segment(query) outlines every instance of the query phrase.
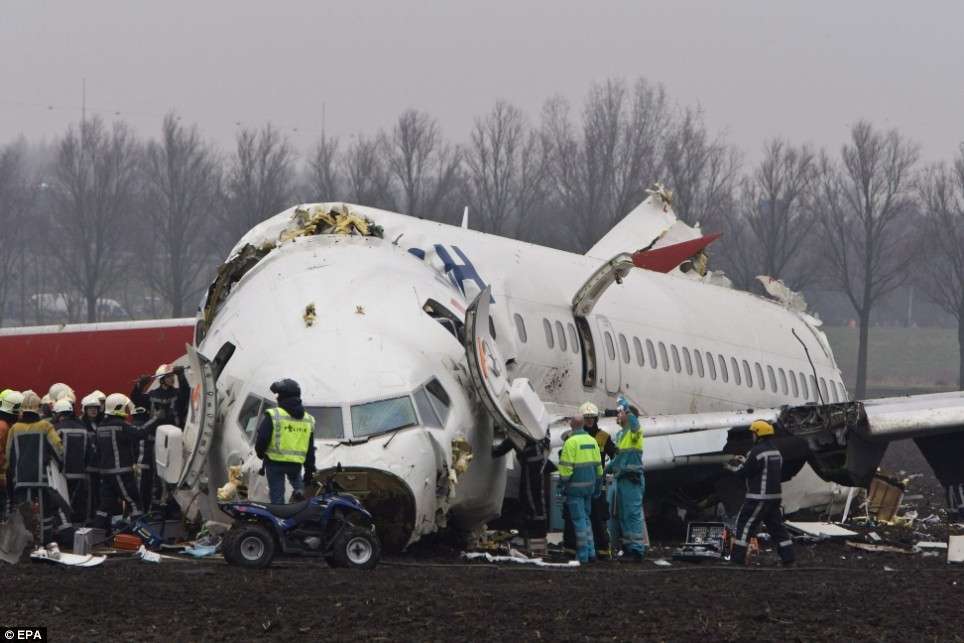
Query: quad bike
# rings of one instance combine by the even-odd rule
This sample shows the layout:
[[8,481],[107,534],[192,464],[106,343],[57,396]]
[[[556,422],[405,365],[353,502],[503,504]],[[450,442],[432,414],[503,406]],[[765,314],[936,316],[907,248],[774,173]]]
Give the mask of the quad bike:
[[324,557],[330,566],[372,570],[379,562],[381,549],[370,514],[356,497],[344,491],[331,476],[324,482],[322,493],[302,501],[290,504],[269,504],[247,501],[219,503],[220,510],[234,518],[234,523],[225,535],[222,544],[223,556],[228,563],[251,568],[263,568],[269,566],[276,555],[295,555]]

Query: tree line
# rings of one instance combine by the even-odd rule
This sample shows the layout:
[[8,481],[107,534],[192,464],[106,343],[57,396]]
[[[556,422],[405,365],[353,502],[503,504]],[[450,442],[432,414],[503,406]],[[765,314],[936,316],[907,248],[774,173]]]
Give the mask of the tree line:
[[746,164],[739,149],[707,127],[702,110],[674,105],[663,87],[641,78],[632,83],[614,78],[594,85],[579,106],[559,97],[549,99],[535,118],[503,100],[475,119],[470,131],[457,143],[446,138],[436,118],[421,110],[407,109],[387,128],[342,139],[323,134],[303,159],[283,133],[271,125],[238,129],[233,150],[220,150],[174,112],[165,115],[158,134],[144,139],[122,121],[107,123],[98,116],[68,125],[63,135],[46,148],[22,138],[0,147],[0,325],[192,315],[205,288],[229,248],[252,226],[298,202],[348,201],[454,223],[467,205],[472,228],[583,253],[646,196],[646,189],[659,180],[672,191],[676,213],[685,221],[725,235],[712,249],[711,268],[724,271],[739,289],[759,290],[756,275],[780,277],[791,289],[835,289],[848,301],[860,330],[856,397],[865,395],[868,330],[879,303],[901,286],[912,283],[957,322],[964,385],[964,144],[954,160],[924,162],[918,146],[898,131],[858,120],[838,149],[822,149],[780,138],[763,141],[759,162]]

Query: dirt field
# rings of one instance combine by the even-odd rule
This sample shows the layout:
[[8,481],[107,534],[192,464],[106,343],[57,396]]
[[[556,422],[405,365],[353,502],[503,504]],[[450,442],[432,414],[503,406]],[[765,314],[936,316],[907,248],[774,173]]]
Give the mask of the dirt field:
[[[370,573],[329,569],[322,563],[285,561],[265,573],[243,570],[216,561],[194,562],[166,561],[156,565],[128,559],[111,559],[100,568],[71,570],[41,563],[0,568],[0,575],[9,593],[5,625],[47,625],[51,640],[211,640],[244,641],[265,638],[295,640],[587,640],[867,640],[964,640],[959,622],[964,604],[964,568],[948,566],[942,556],[860,552],[841,543],[798,546],[798,567],[780,569],[772,551],[758,556],[750,568],[675,563],[660,568],[651,561],[670,554],[670,546],[657,547],[644,564],[601,563],[569,571],[461,563],[448,551],[390,559]],[[919,508],[921,515],[941,503],[940,489],[930,478],[915,478],[908,493],[925,493]],[[912,445],[890,453],[884,463],[895,470],[924,471]],[[898,545],[921,539],[910,531],[879,531]],[[935,540],[947,533],[945,525],[931,529]]]

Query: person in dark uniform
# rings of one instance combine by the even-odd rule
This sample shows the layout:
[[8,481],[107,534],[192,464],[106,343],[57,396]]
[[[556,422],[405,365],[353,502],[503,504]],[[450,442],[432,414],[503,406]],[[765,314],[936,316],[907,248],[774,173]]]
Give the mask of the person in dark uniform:
[[100,478],[100,503],[95,520],[95,526],[104,529],[105,535],[109,535],[111,528],[111,518],[114,508],[122,501],[126,502],[132,522],[143,514],[138,500],[139,490],[136,484],[133,471],[138,443],[144,436],[144,431],[133,426],[126,421],[127,416],[132,413],[133,407],[129,397],[119,393],[108,395],[105,401],[105,419],[97,426],[97,443],[98,467]]
[[[152,418],[157,418],[157,426],[164,425],[173,425],[183,429],[185,421],[190,392],[190,388],[184,375],[184,368],[180,366],[174,367],[168,364],[163,364],[158,367],[154,377],[143,375],[137,381],[131,394],[131,399],[135,406],[145,408]],[[148,390],[152,379],[158,379],[158,386],[152,390]]]
[[537,555],[544,555],[548,552],[546,538],[548,523],[546,507],[546,491],[545,478],[549,447],[549,437],[540,440],[527,442],[521,449],[517,449],[511,439],[506,439],[492,449],[492,458],[500,458],[515,449],[521,467],[520,484],[518,497],[524,513],[524,531],[523,536],[527,542],[529,550]]
[[75,526],[84,524],[91,518],[92,508],[91,483],[89,470],[95,457],[94,437],[80,420],[75,417],[73,404],[67,399],[61,399],[53,404],[54,424],[64,449],[64,461],[63,474],[66,479],[69,496],[68,500],[71,508],[70,520]]
[[156,432],[159,425],[159,417],[152,417],[144,407],[136,407],[133,413],[132,424],[145,433],[138,445],[135,467],[139,472],[139,497],[141,508],[145,513],[150,512],[159,495],[156,487],[155,454]]
[[781,506],[782,488],[781,484],[783,457],[772,441],[775,432],[772,424],[763,420],[756,420],[751,423],[750,430],[753,434],[754,445],[745,457],[737,456],[727,465],[728,469],[746,479],[746,495],[737,520],[730,562],[745,564],[749,540],[755,536],[761,524],[765,524],[772,540],[776,544],[778,553],[784,565],[792,565],[795,559],[792,540],[784,525]]

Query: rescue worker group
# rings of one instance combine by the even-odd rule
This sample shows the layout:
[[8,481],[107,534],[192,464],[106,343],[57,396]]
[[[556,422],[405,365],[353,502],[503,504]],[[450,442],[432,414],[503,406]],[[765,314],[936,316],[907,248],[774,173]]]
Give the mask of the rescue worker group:
[[[164,364],[151,376],[140,376],[129,395],[92,391],[77,404],[75,393],[67,384],[54,384],[42,398],[33,391],[0,390],[0,521],[17,506],[30,505],[37,519],[40,542],[72,543],[74,529],[89,525],[106,533],[135,523],[151,511],[170,516],[179,512],[168,487],[155,474],[154,446],[156,429],[164,424],[184,428],[190,392],[183,368]],[[643,463],[644,433],[635,408],[621,396],[614,410],[604,411],[621,427],[614,439],[599,426],[600,410],[587,401],[572,418],[559,455],[557,494],[563,502],[564,549],[582,564],[608,558],[626,562],[642,562],[649,547],[643,513],[645,482]],[[293,491],[287,502],[301,501],[315,474],[314,417],[302,406],[300,385],[289,378],[271,384],[278,406],[266,410],[257,427],[254,451],[263,462],[272,504],[285,504],[286,480]],[[764,523],[784,565],[794,564],[792,541],[783,524],[781,505],[782,456],[771,440],[775,429],[767,421],[757,420],[750,424],[754,445],[745,456],[735,456],[725,467],[746,479],[746,494],[732,534],[731,563],[745,564],[749,543]],[[532,552],[544,555],[549,524],[545,488],[548,439],[523,448],[518,454],[522,469],[518,496],[525,517],[524,532]],[[55,487],[51,466],[58,468],[66,482],[66,496]],[[514,448],[508,439],[492,449],[492,457],[502,457]]]

